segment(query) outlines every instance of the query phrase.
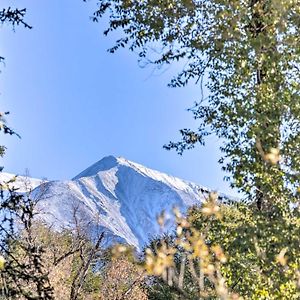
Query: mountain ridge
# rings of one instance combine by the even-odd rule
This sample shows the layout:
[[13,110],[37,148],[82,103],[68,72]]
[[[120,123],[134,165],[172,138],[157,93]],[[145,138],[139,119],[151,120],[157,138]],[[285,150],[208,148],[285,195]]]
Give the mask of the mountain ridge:
[[163,231],[157,223],[157,216],[164,211],[167,219],[172,220],[172,210],[175,205],[183,212],[192,205],[200,205],[206,198],[211,190],[202,186],[146,167],[142,165],[128,160],[122,157],[107,156],[88,167],[70,180],[44,182],[33,190],[32,194],[38,202],[38,206],[43,219],[53,227],[73,228],[75,222],[74,211],[80,211],[81,225],[88,221],[91,232],[102,231],[106,233],[108,244],[119,242],[125,242],[139,249],[143,248],[153,236],[172,230],[173,225],[168,221]]
[[12,173],[4,172],[0,172],[0,183],[5,183],[10,182],[9,185],[11,188],[15,188],[18,192],[23,193],[28,192],[34,189],[44,182],[46,182],[46,180],[39,179],[37,178],[33,178],[28,175],[17,175]]

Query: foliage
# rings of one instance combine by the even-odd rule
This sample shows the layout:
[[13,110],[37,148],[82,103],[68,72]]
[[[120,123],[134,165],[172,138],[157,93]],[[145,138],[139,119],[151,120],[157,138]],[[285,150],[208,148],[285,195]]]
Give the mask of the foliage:
[[[1,253],[4,261],[4,266],[1,272],[1,299],[26,299],[30,300],[37,299],[41,300],[52,299],[68,299],[72,300],[87,299],[98,299],[100,280],[100,275],[94,267],[95,262],[99,260],[100,249],[100,245],[103,235],[100,235],[95,244],[86,236],[70,230],[55,231],[41,221],[38,221],[38,211],[36,207],[37,202],[30,198],[23,195],[19,195],[15,193],[2,201],[0,213],[2,217],[0,228],[1,237],[0,244]],[[5,188],[10,188],[12,183],[7,183]]]
[[[28,195],[24,195],[17,193],[17,189],[12,185],[16,177],[6,182],[0,182],[0,247],[1,255],[0,259],[1,263],[0,273],[1,279],[0,287],[1,293],[1,299],[26,299],[31,300],[36,299],[53,300],[53,289],[50,283],[49,277],[42,257],[44,253],[44,249],[37,244],[33,235],[33,221],[35,214],[35,203]],[[22,24],[26,27],[31,27],[22,20],[26,10],[13,10],[10,8],[0,11],[0,23],[11,23],[13,26]],[[19,135],[7,125],[5,115],[9,114],[8,112],[0,113],[0,129],[4,134],[15,135],[19,137]],[[0,145],[0,157],[4,155],[6,147]],[[1,56],[0,60],[4,60]]]
[[[3,8],[0,12],[0,22],[3,26],[3,24],[11,25],[14,30],[17,25],[22,25],[26,28],[31,29],[32,27],[25,21],[26,9],[27,8],[19,9],[17,8],[13,9],[10,7],[6,8]],[[4,134],[16,135],[20,137],[15,131],[8,126],[7,125],[6,121],[5,116],[9,114],[9,112],[0,112],[0,131],[3,131]],[[0,145],[0,158],[1,156],[2,158],[5,153],[6,147],[2,145]],[[0,56],[0,62],[4,61],[4,57]],[[2,170],[3,168],[2,166],[0,169]]]
[[[15,135],[17,135],[18,136],[16,132],[9,127],[6,122],[5,115],[7,115],[10,113],[8,112],[3,112],[5,113],[0,113],[0,131],[3,131],[4,134]],[[5,153],[6,147],[2,145],[0,147],[0,157],[3,157]],[[3,167],[2,168],[3,170]]]
[[109,26],[104,34],[117,30],[124,34],[109,51],[113,52],[122,47],[128,46],[130,50],[138,52],[140,60],[160,66],[182,60],[186,64],[181,73],[171,81],[170,86],[184,86],[191,81],[202,84],[205,79],[209,94],[206,98],[203,94],[191,110],[195,119],[199,120],[198,130],[181,129],[182,141],[177,143],[172,142],[165,147],[169,149],[174,148],[180,153],[187,149],[194,147],[196,143],[204,144],[207,135],[216,134],[223,142],[221,148],[223,155],[220,161],[223,165],[223,170],[233,175],[232,185],[248,195],[251,200],[256,199],[258,208],[262,208],[262,203],[270,203],[280,198],[290,202],[299,184],[300,162],[299,158],[300,126],[299,76],[300,48],[299,40],[300,6],[299,0],[239,0],[235,1],[219,0],[98,0],[99,6],[92,19],[97,22],[106,12],[109,17]]
[[96,261],[94,254],[99,255],[100,250],[99,246],[92,243],[89,238],[83,235],[79,235],[75,232],[70,230],[55,231],[45,224],[36,221],[34,231],[36,239],[44,250],[43,260],[49,273],[49,279],[54,291],[54,299],[68,299],[72,300],[79,299],[95,299],[99,292],[100,276],[98,271],[93,268]]
[[[125,46],[138,53],[140,62],[151,63],[159,67],[179,61],[184,62],[185,67],[169,84],[173,87],[181,87],[192,81],[201,85],[202,91],[200,99],[190,111],[199,123],[198,130],[181,129],[182,141],[176,143],[171,142],[164,148],[177,150],[179,154],[199,143],[204,145],[207,136],[214,134],[220,138],[223,155],[219,161],[224,171],[232,175],[231,184],[247,195],[250,202],[255,202],[258,210],[252,205],[240,204],[219,206],[212,197],[203,207],[192,210],[186,220],[177,214],[177,232],[173,241],[163,240],[146,251],[145,265],[147,272],[155,276],[149,297],[164,299],[236,299],[240,297],[247,299],[299,299],[299,212],[297,207],[299,202],[300,168],[299,150],[300,134],[299,70],[300,54],[299,50],[300,0],[239,0],[235,1],[215,0],[142,0],[98,0],[99,6],[92,19],[97,22],[103,15],[108,14],[109,24],[105,34],[116,30],[123,35],[109,51],[113,52]],[[204,95],[203,82],[210,93]]]
[[[0,131],[5,134],[14,135],[20,138],[20,137],[12,128],[7,125],[7,122],[5,116],[9,114],[9,112],[0,112]],[[5,154],[6,148],[4,145],[0,145],[0,157],[2,158]],[[4,167],[2,166],[0,166],[0,172],[2,171]]]
[[50,283],[48,270],[45,267],[45,263],[43,259],[44,249],[37,243],[33,234],[33,219],[35,215],[34,206],[35,203],[25,196],[16,193],[15,189],[11,187],[11,181],[5,184],[1,183],[0,228],[0,250],[5,262],[4,268],[1,272],[1,282],[0,286],[2,299],[23,299],[32,300],[36,299],[53,300],[53,289]]
[[26,28],[32,29],[30,28],[32,28],[24,19],[26,12],[26,8],[20,9],[17,8],[13,9],[10,7],[6,8],[3,8],[0,12],[0,23],[4,24],[5,23],[11,24],[14,28],[17,25],[22,25]]
[[[0,286],[0,299],[18,299],[37,300],[68,299],[72,300],[83,299],[91,300],[98,299],[100,277],[95,268],[95,264],[99,262],[99,255],[101,251],[101,244],[104,234],[99,234],[93,242],[86,234],[86,229],[83,225],[87,222],[79,224],[78,214],[80,213],[75,206],[73,215],[75,226],[74,231],[66,230],[59,232],[54,231],[44,224],[38,222],[38,211],[37,207],[38,199],[33,198],[30,190],[24,194],[18,193],[18,189],[13,186],[17,176],[6,182],[0,182],[0,275],[1,279]],[[19,135],[7,125],[4,116],[8,112],[0,114],[0,129],[4,134]],[[0,155],[4,156],[5,146],[0,146]]]
[[101,294],[99,299],[104,300],[112,300],[116,299],[125,300],[147,300],[148,298],[145,287],[145,279],[146,275],[144,270],[135,260],[133,256],[133,249],[131,249],[122,245],[116,245],[112,250],[112,254],[109,260],[102,271],[102,275]]
[[215,200],[215,196],[211,195],[207,202],[200,207],[191,208],[186,218],[181,216],[176,210],[177,225],[175,238],[159,240],[155,247],[151,246],[146,250],[145,267],[149,274],[156,276],[149,300],[153,294],[159,299],[300,299],[300,258],[299,254],[300,234],[300,212],[298,207],[284,211],[277,208],[267,211],[259,211],[248,205],[242,203],[218,204]]
[[222,267],[222,273],[226,280],[228,286],[246,299],[299,299],[300,295],[299,284],[300,255],[299,257],[300,229],[300,217],[298,208],[284,211],[277,208],[273,208],[267,212],[254,210],[243,204],[238,203],[231,206],[225,205],[221,207],[221,214],[219,218],[214,216],[208,216],[200,209],[194,209],[190,211],[189,219],[193,227],[204,233],[209,244],[220,244],[225,251],[228,262]]
[[[0,10],[0,22],[2,25],[5,24],[11,25],[13,28],[14,30],[15,28],[15,27],[19,25],[23,25],[23,27],[30,29],[32,29],[32,26],[28,24],[25,20],[26,10],[26,8],[21,9],[8,7],[9,8],[2,8],[2,10]],[[0,62],[4,60],[4,57],[0,56]]]

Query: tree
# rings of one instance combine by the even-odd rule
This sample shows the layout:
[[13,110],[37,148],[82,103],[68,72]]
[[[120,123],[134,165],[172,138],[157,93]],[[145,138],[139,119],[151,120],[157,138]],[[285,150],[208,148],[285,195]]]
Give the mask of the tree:
[[13,178],[10,182],[0,184],[1,195],[0,212],[1,217],[0,234],[0,251],[6,264],[0,274],[1,278],[0,290],[2,299],[24,299],[31,300],[35,299],[46,300],[50,300],[54,299],[53,292],[53,288],[50,283],[48,270],[45,267],[45,262],[43,258],[45,250],[36,240],[33,230],[33,223],[36,213],[35,207],[36,203],[31,198],[21,194],[18,194],[13,186]]
[[[32,27],[25,21],[26,9],[26,8],[21,9],[15,8],[17,9],[13,9],[10,7],[6,8],[3,8],[0,12],[0,22],[3,26],[3,24],[11,25],[14,30],[17,25],[22,25],[26,28],[27,28],[31,29]],[[19,135],[12,129],[8,126],[6,122],[5,115],[9,115],[9,112],[0,112],[0,131],[3,131],[4,134],[17,135],[19,138]],[[6,147],[2,145],[0,147],[0,157],[3,157]],[[4,57],[0,55],[0,62],[4,62]],[[3,168],[2,166],[1,171]]]
[[132,249],[127,248],[123,245],[117,245],[111,249],[111,252],[108,257],[108,261],[106,262],[102,271],[102,279],[100,300],[147,300],[148,298],[145,286],[145,279],[146,275],[144,269],[135,261]]
[[212,194],[205,204],[191,208],[186,218],[176,211],[176,232],[172,237],[159,239],[146,250],[145,267],[148,273],[155,276],[154,284],[150,285],[149,299],[222,299],[226,300],[251,299],[300,299],[300,279],[299,236],[300,232],[299,219],[299,208],[291,209],[288,213],[276,208],[272,212],[264,210],[258,211],[253,210],[250,206],[239,202],[230,204],[221,204],[216,201],[216,197]]
[[73,213],[75,228],[55,230],[43,221],[39,211],[38,198],[34,198],[30,192],[26,195],[18,194],[13,180],[0,185],[2,191],[1,195],[0,216],[0,247],[1,259],[5,262],[0,271],[0,299],[25,299],[30,300],[37,299],[41,300],[64,299],[76,300],[81,299],[94,299],[98,297],[100,284],[99,267],[101,263],[103,232],[98,235],[94,231],[95,237],[94,242],[86,233],[88,224],[80,219],[80,207],[75,207]]
[[182,140],[176,143],[172,142],[165,146],[166,149],[176,149],[181,155],[184,150],[192,148],[197,144],[205,145],[205,138],[212,133],[221,138],[223,155],[220,160],[223,170],[232,174],[231,184],[256,201],[259,210],[275,202],[290,201],[295,195],[299,182],[300,161],[299,154],[300,130],[299,71],[300,53],[299,48],[300,4],[299,0],[238,0],[234,1],[220,0],[143,0],[98,0],[99,6],[92,19],[96,22],[107,12],[110,24],[104,34],[117,30],[124,34],[109,51],[113,52],[122,47],[128,46],[130,50],[137,51],[140,60],[160,67],[178,61],[184,61],[186,66],[170,83],[170,87],[181,87],[192,81],[202,85],[204,81],[209,91],[209,96],[200,95],[200,99],[190,111],[199,122],[198,130],[185,129],[181,130]]
[[[9,181],[0,183],[0,262],[0,275],[1,279],[0,286],[0,299],[26,299],[31,300],[36,299],[43,300],[57,299],[61,298],[75,300],[81,297],[88,299],[93,299],[98,291],[93,283],[99,284],[99,276],[92,271],[92,267],[99,255],[103,238],[103,233],[96,237],[94,243],[83,233],[83,226],[80,227],[77,220],[79,209],[75,207],[73,216],[76,227],[74,232],[68,231],[56,232],[50,229],[47,225],[37,222],[38,211],[37,207],[38,199],[32,197],[30,188],[26,194],[18,193],[18,189],[14,187],[14,178]],[[0,11],[0,23],[12,25],[14,30],[17,25],[22,25],[26,28],[32,28],[24,19],[27,9],[13,9],[9,7]],[[5,117],[9,112],[0,113],[0,130],[5,134],[20,136],[8,126]],[[5,154],[6,146],[0,146],[0,157]],[[0,56],[0,61],[4,61],[4,57]]]
[[81,299],[94,299],[99,295],[100,285],[100,275],[95,265],[101,263],[101,258],[102,250],[100,244],[103,238],[103,235],[98,236],[95,243],[91,242],[90,238],[83,233],[84,226],[81,227],[81,232],[75,231],[71,229],[64,229],[59,231],[55,230],[42,222],[35,221],[34,226],[34,235],[37,242],[44,251],[42,258],[45,264],[45,268],[49,274],[49,280],[53,289],[54,299],[68,299],[72,300]]
[[[0,22],[2,25],[5,24],[11,25],[13,28],[14,30],[15,28],[15,27],[19,25],[23,25],[26,28],[31,29],[32,27],[25,21],[26,9],[27,8],[19,9],[17,8],[13,9],[10,7],[6,8],[2,8],[4,9],[0,10]],[[4,57],[0,56],[0,61],[4,61]]]
[[[5,113],[0,113],[0,131],[3,131],[4,134],[15,135],[19,136],[18,135],[15,131],[8,126],[6,122],[5,115],[7,115],[10,113],[8,112],[3,112]],[[4,145],[0,145],[0,157],[3,157],[5,153],[6,147]],[[0,167],[0,171],[4,170],[3,169],[3,167]]]
[[26,8],[20,9],[17,8],[13,9],[10,7],[6,8],[3,8],[0,12],[0,21],[3,25],[5,23],[9,23],[14,27],[20,25],[20,24],[27,28],[31,29],[32,28],[24,19],[26,12]]

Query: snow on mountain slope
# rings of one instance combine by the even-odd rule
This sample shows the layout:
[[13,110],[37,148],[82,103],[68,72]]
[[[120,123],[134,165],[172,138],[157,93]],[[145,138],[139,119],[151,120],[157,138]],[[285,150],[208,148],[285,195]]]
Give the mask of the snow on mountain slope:
[[18,190],[18,192],[22,193],[29,192],[29,191],[34,189],[38,186],[44,181],[40,179],[32,178],[28,176],[17,176],[14,174],[4,172],[0,172],[0,183],[3,184],[8,183],[6,182],[13,181],[9,183],[10,188],[13,188]]
[[163,211],[170,213],[174,205],[184,211],[190,205],[201,203],[208,192],[206,188],[148,168],[125,159],[108,156],[88,168],[69,181],[52,181],[41,184],[34,192],[35,197],[40,199],[39,204],[44,217],[47,221],[55,226],[59,224],[70,227],[74,219],[74,212],[80,210],[81,220],[91,220],[94,228],[99,227],[107,232],[107,236],[111,239],[128,243],[140,249],[154,236],[161,232],[156,220],[158,215]]

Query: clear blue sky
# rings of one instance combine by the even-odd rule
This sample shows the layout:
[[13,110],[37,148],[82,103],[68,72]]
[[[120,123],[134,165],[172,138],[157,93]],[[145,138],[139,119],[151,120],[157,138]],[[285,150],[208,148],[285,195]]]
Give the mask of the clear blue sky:
[[[173,89],[167,87],[167,83],[179,69],[174,66],[162,72],[155,71],[153,67],[139,68],[135,54],[123,49],[115,54],[110,54],[106,51],[118,36],[104,37],[102,33],[106,23],[94,24],[89,18],[96,7],[95,1],[84,2],[80,0],[19,0],[18,8],[27,7],[27,20],[33,27],[32,31],[18,27],[14,33],[8,25],[0,27],[0,54],[6,58],[5,66],[1,66],[0,83],[0,92],[1,110],[10,111],[9,123],[23,138],[19,140],[15,137],[1,137],[3,142],[8,147],[7,154],[1,164],[5,166],[5,171],[22,174],[27,167],[32,177],[46,177],[50,179],[69,179],[93,163],[110,154],[123,157],[152,168],[232,194],[223,179],[223,175],[217,162],[219,155],[217,138],[212,138],[204,149],[199,147],[180,156],[175,153],[162,149],[163,144],[179,138],[178,130],[185,127],[194,128],[198,125],[187,110],[200,96],[200,87],[191,85],[185,88]],[[1,7],[14,6],[17,1],[1,0]]]

